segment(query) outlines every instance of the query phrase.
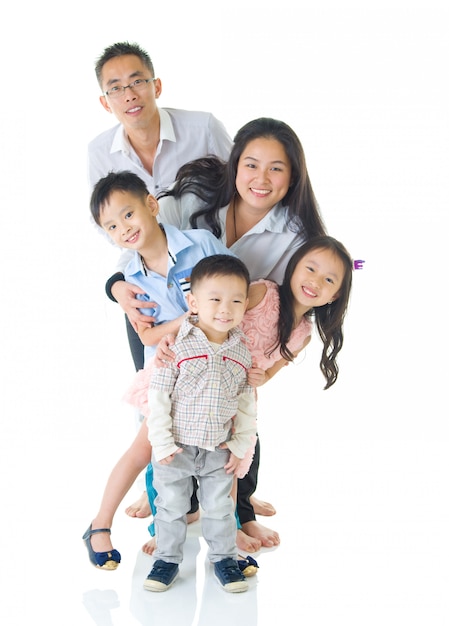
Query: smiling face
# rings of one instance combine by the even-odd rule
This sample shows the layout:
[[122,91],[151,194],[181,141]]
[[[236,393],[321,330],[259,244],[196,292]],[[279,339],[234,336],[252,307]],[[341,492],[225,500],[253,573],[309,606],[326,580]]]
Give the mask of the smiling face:
[[[161,95],[161,82],[159,78],[152,82],[148,83],[144,89],[137,91],[129,88],[120,96],[113,98],[104,95],[100,97],[100,102],[107,111],[114,114],[118,121],[123,124],[127,132],[141,128],[147,128],[158,115],[156,100]],[[115,86],[126,86],[138,79],[147,79],[152,78],[150,70],[143,64],[140,58],[134,55],[125,55],[123,56],[115,57],[104,64],[101,76],[102,90],[106,92]]]
[[338,293],[344,277],[344,266],[342,261],[333,251],[323,248],[319,249],[313,249],[306,254],[298,263],[292,275],[291,281],[291,288],[298,306],[308,309],[321,306],[333,301],[338,297]]
[[145,199],[126,191],[113,191],[108,202],[102,206],[100,218],[100,225],[118,246],[135,250],[140,250],[149,243],[154,233],[158,234],[160,230],[156,218],[159,208],[156,199],[149,194]]
[[227,338],[229,330],[239,325],[242,320],[248,304],[247,290],[247,284],[242,277],[234,275],[215,275],[202,278],[196,283],[194,291],[187,295],[189,305],[193,313],[197,313],[199,318],[198,325],[211,342],[221,343]]
[[261,218],[277,203],[284,198],[288,191],[291,177],[291,164],[282,143],[273,138],[261,137],[248,142],[239,159],[236,177],[236,187],[241,199],[238,209],[245,208],[253,213],[260,212]]

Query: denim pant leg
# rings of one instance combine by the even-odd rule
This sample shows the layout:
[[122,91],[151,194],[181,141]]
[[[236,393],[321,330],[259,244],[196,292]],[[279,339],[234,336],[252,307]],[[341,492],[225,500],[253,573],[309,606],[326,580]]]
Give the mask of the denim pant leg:
[[203,535],[209,547],[208,555],[209,559],[213,563],[229,557],[237,558],[236,533],[236,520],[234,503],[231,496],[231,490],[233,482],[233,475],[225,473],[224,466],[229,458],[229,449],[217,449],[213,452],[199,449],[195,465],[199,483],[199,498],[202,509],[202,527]]
[[187,524],[186,514],[190,509],[190,501],[193,489],[192,477],[194,470],[194,457],[189,450],[190,447],[183,447],[183,452],[175,455],[171,463],[167,465],[163,465],[153,460],[154,487],[158,493],[155,501],[156,513],[154,520],[157,543],[157,547],[154,553],[154,557],[172,563],[181,563],[183,559],[183,546],[186,538]]

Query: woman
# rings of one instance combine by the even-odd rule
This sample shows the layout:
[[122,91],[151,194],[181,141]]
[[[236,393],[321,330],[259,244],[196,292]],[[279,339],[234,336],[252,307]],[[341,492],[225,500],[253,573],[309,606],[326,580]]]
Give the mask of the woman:
[[[160,208],[159,218],[161,222],[171,224],[183,230],[191,228],[207,228],[247,265],[252,281],[263,278],[281,283],[288,262],[294,251],[308,238],[326,233],[308,174],[303,148],[295,132],[284,122],[270,118],[258,118],[244,125],[236,134],[228,162],[214,156],[200,158],[186,164],[179,169],[176,180],[171,188],[158,196]],[[271,505],[257,500],[253,496],[257,483],[260,449],[258,442],[250,472],[244,479],[239,480],[237,509],[242,528],[239,532],[238,545],[241,550],[256,551],[262,546],[271,547],[280,543],[278,534],[257,522],[255,514],[272,515],[276,512]],[[130,516],[144,517],[151,514],[146,495],[127,509]],[[140,301],[128,299],[126,308],[121,299],[117,298],[128,315],[142,315],[137,311]]]

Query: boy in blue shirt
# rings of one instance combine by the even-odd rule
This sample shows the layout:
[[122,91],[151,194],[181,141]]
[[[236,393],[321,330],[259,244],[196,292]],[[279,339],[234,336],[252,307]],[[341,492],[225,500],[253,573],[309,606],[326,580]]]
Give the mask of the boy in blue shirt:
[[[129,171],[112,172],[97,182],[91,197],[91,212],[96,223],[105,230],[116,245],[133,250],[134,254],[125,270],[125,279],[141,288],[141,298],[156,303],[156,307],[150,310],[154,319],[151,324],[138,324],[138,334],[145,339],[146,348],[145,359],[155,354],[155,348],[164,334],[177,331],[188,309],[185,297],[190,290],[189,282],[191,270],[200,259],[218,253],[233,254],[207,230],[199,229],[182,231],[168,224],[164,225],[158,222],[159,205],[155,197],[149,193],[145,184],[140,177]],[[142,312],[150,312],[142,308]]]

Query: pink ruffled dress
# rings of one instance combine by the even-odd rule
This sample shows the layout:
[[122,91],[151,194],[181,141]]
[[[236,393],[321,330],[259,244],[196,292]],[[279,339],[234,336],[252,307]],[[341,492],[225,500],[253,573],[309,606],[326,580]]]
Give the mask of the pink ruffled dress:
[[[277,330],[280,306],[278,285],[272,281],[261,279],[251,284],[265,284],[267,289],[265,296],[258,305],[247,311],[240,326],[248,340],[247,344],[253,358],[253,366],[266,370],[273,366],[281,358],[279,346],[275,349],[273,353],[267,356],[277,341]],[[312,323],[304,317],[292,333],[287,345],[292,354],[301,348],[305,340],[312,333]]]

